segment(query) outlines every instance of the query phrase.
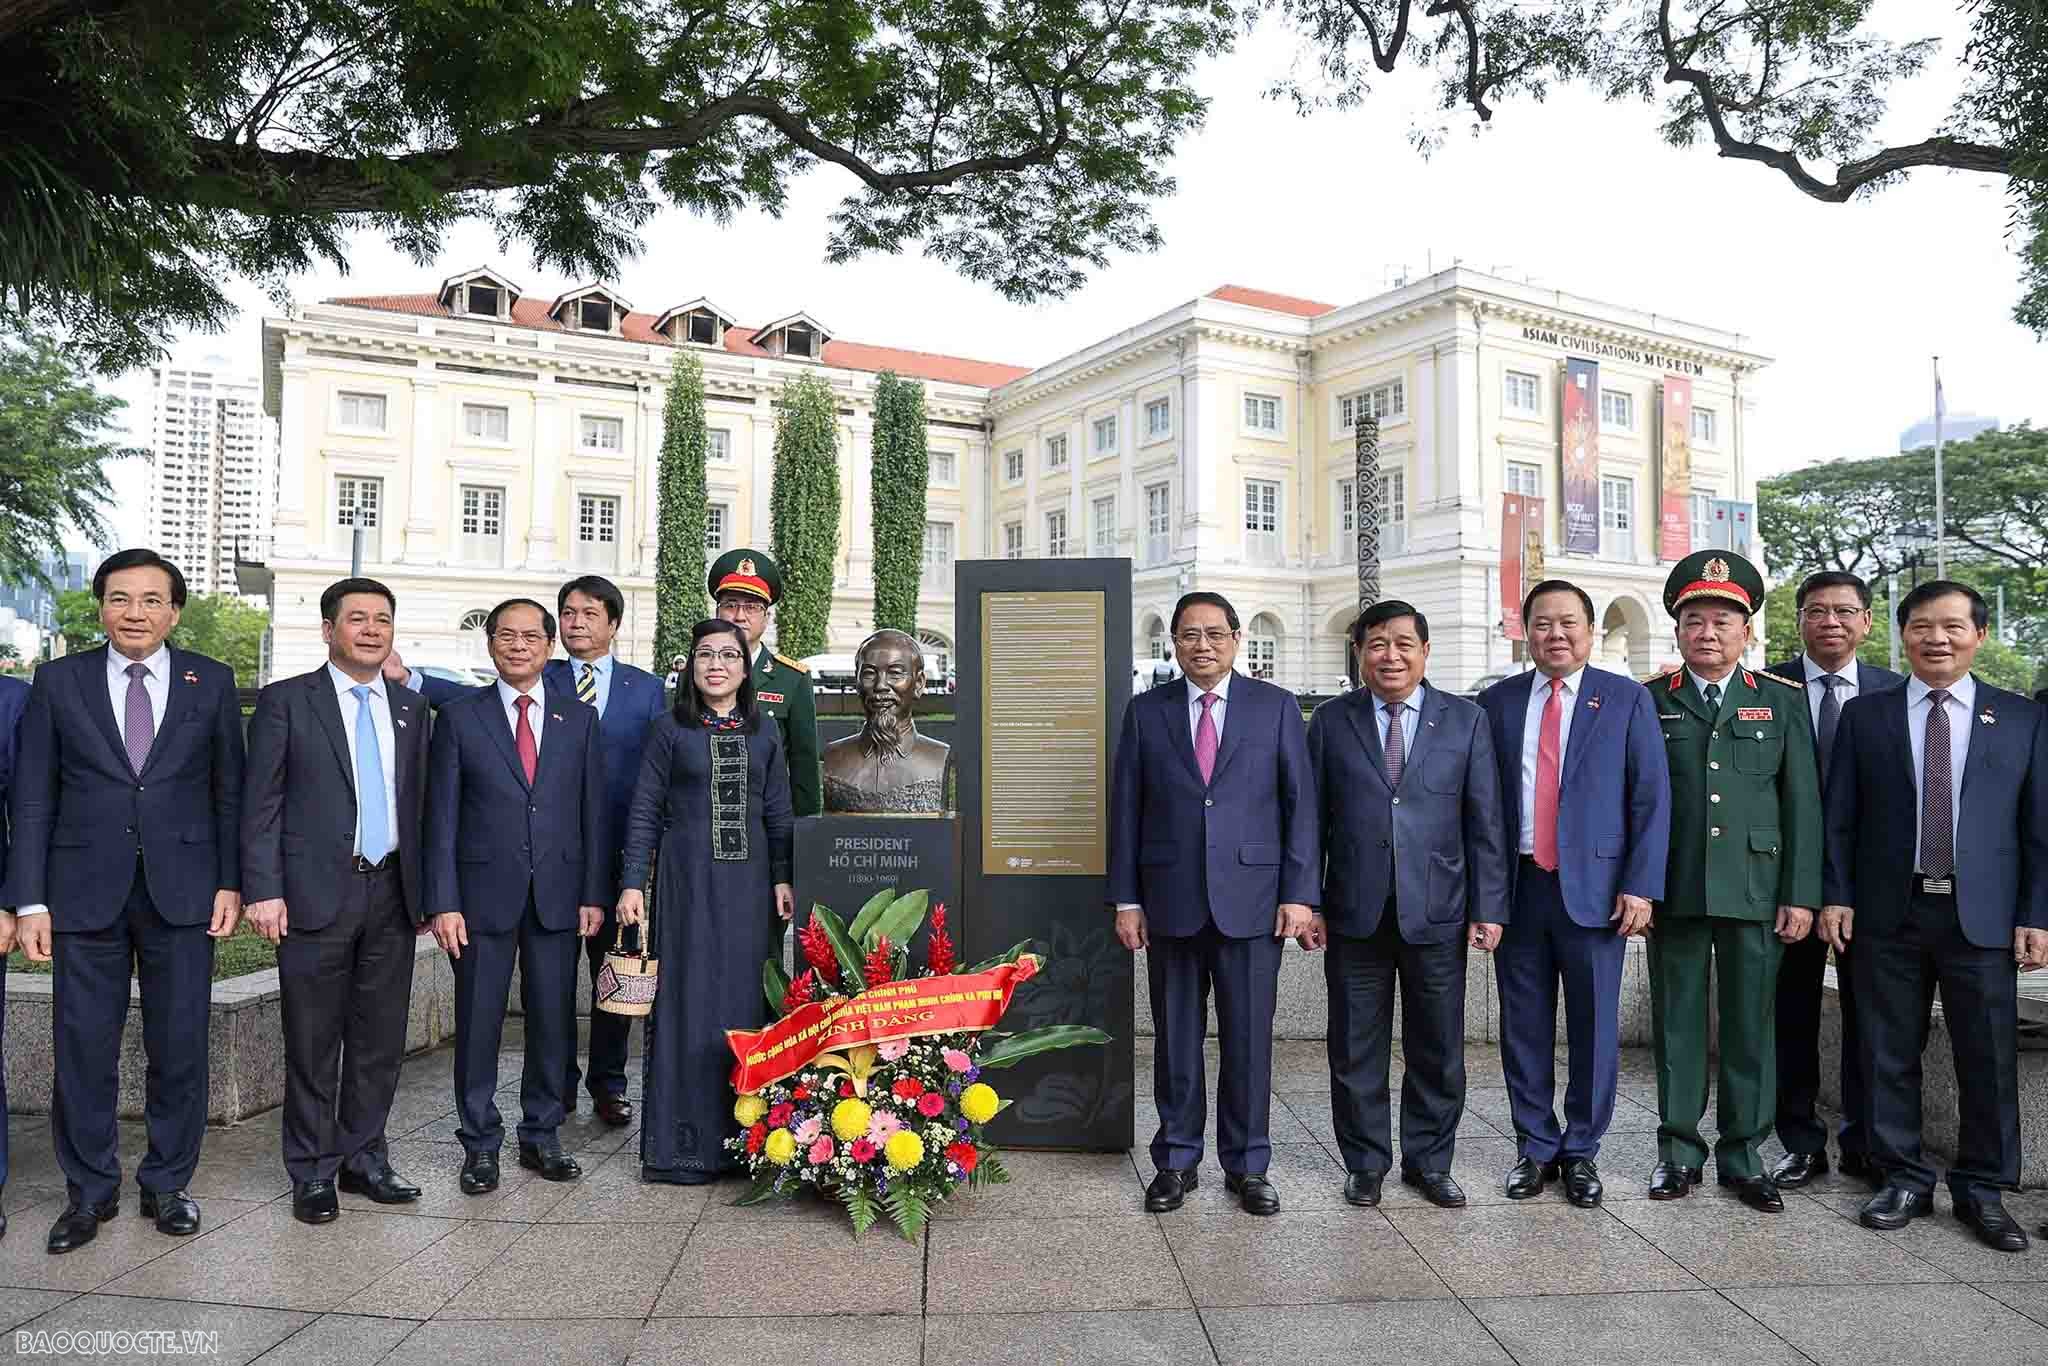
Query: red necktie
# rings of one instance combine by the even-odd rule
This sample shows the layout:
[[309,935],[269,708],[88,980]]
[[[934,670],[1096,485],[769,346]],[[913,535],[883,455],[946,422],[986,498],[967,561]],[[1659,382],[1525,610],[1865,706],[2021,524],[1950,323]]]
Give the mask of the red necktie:
[[532,697],[522,696],[516,699],[518,714],[515,730],[516,746],[529,788],[534,783],[537,771],[537,742],[529,721],[528,709],[533,705]]
[[1538,867],[1554,872],[1558,869],[1557,819],[1560,771],[1562,700],[1564,681],[1559,677],[1548,680],[1551,694],[1545,703],[1540,725],[1533,816],[1533,854]]
[[1206,692],[1199,695],[1201,711],[1194,737],[1194,749],[1198,767],[1205,785],[1211,781],[1219,748],[1219,738],[1213,718],[1213,705],[1218,700],[1214,692]]

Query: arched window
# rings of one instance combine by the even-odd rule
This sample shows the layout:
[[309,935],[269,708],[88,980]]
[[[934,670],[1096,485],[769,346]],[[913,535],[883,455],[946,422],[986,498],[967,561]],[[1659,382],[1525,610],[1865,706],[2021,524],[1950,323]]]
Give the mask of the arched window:
[[466,632],[471,631],[481,632],[484,628],[489,616],[488,610],[483,609],[474,609],[464,614],[459,623],[458,630]]
[[951,691],[952,670],[951,665],[951,644],[945,637],[934,632],[920,631],[917,636],[924,655],[928,686],[937,691]]
[[1156,615],[1149,618],[1146,632],[1148,647],[1147,657],[1153,660],[1166,660],[1172,658],[1171,644],[1168,638],[1165,622]]
[[1262,613],[1253,618],[1246,634],[1243,652],[1243,671],[1251,677],[1267,680],[1274,679],[1277,662],[1277,646],[1280,635],[1279,623],[1269,614]]

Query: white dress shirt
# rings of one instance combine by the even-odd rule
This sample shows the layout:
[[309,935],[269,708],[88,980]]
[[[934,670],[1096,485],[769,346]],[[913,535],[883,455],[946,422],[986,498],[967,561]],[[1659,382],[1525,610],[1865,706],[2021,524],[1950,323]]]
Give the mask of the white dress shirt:
[[[1216,699],[1210,710],[1215,733],[1219,744],[1222,738],[1228,706],[1228,693],[1234,673],[1227,672],[1212,690]],[[1202,712],[1201,699],[1204,693],[1192,680],[1186,680],[1186,687],[1191,739],[1198,730]]]
[[[153,655],[141,662],[148,671],[143,683],[153,715],[152,735],[160,737],[168,707],[170,655],[167,645],[160,645]],[[106,650],[108,692],[114,719],[124,745],[127,739],[127,696],[131,681],[125,670],[134,662],[109,644]],[[21,916],[47,914],[47,904],[35,903],[20,906],[15,913]]]
[[[399,845],[395,775],[396,740],[386,688],[381,675],[367,682],[370,689],[368,701],[376,734],[382,771],[378,778],[384,787],[387,822],[387,850],[396,850]],[[327,672],[336,690],[352,768],[358,763],[357,726],[361,705],[352,690],[360,684],[329,662]],[[353,774],[356,791],[361,792],[365,776],[358,768]],[[361,856],[360,825],[358,821],[357,842],[353,852]]]
[[[1960,819],[1963,778],[1975,715],[1974,706],[1976,688],[1973,675],[1966,675],[1948,688],[1949,698],[1946,709],[1949,731],[1951,796],[1951,850],[1954,846],[1954,825]],[[1930,687],[1916,676],[1910,676],[1906,684],[1907,715],[1915,795],[1915,865],[1921,845],[1921,819],[1924,808],[1923,781],[1926,728],[1932,706],[1929,700]]]
[[1707,687],[1711,685],[1719,689],[1716,718],[1721,710],[1725,710],[1728,702],[1728,683],[1737,670],[1732,666],[1728,672],[1719,678],[1709,679],[1689,667],[1685,671],[1693,686],[1705,701]]
[[[1520,807],[1521,811],[1519,853],[1534,854],[1533,832],[1542,717],[1551,693],[1549,676],[1540,670],[1531,670],[1531,692],[1525,716],[1521,760]],[[1583,682],[1584,665],[1565,677],[1561,706],[1558,756],[1560,779],[1568,746],[1569,733]]]
[[570,691],[573,697],[580,687],[583,672],[587,664],[595,668],[594,678],[595,694],[593,705],[602,718],[607,708],[616,666],[615,657],[609,652],[603,656],[587,662],[570,657],[568,661],[571,670]]
[[517,699],[523,696],[532,697],[533,705],[525,710],[534,739],[537,756],[543,740],[544,716],[547,704],[547,698],[540,678],[536,677],[529,691],[521,693],[501,679],[497,680],[495,686],[507,724],[516,740],[519,714]]
[[1401,720],[1403,729],[1403,759],[1412,753],[1420,720],[1420,706],[1426,685],[1418,684],[1405,699],[1397,703],[1391,703],[1373,693],[1373,707],[1377,728],[1377,734],[1384,754],[1388,743],[1389,723],[1388,706],[1396,708]]
[[[1820,707],[1827,691],[1819,681],[1828,671],[1803,653],[1799,656],[1809,702],[1810,714],[1817,738],[1819,732]],[[1859,661],[1853,658],[1835,675],[1841,680],[1834,689],[1839,706],[1845,706],[1860,693]]]

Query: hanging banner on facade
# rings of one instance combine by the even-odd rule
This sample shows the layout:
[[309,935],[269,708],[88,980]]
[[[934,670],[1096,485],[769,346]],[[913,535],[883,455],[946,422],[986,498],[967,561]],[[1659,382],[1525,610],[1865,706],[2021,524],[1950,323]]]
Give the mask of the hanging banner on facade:
[[1662,436],[1660,467],[1661,502],[1659,547],[1662,560],[1677,561],[1691,553],[1691,465],[1692,379],[1668,374],[1663,381]]
[[1754,506],[1751,502],[1728,500],[1714,500],[1712,506],[1712,537],[1711,548],[1729,550],[1748,556],[1751,552],[1751,538],[1754,516]]
[[1527,589],[1543,579],[1544,499],[1509,492],[1503,495],[1500,580],[1502,622],[1505,637],[1513,642],[1525,639],[1520,608]]
[[1566,360],[1562,401],[1560,405],[1562,458],[1562,502],[1564,518],[1564,551],[1569,554],[1598,555],[1600,547],[1599,422],[1599,367],[1596,361],[1573,358]]

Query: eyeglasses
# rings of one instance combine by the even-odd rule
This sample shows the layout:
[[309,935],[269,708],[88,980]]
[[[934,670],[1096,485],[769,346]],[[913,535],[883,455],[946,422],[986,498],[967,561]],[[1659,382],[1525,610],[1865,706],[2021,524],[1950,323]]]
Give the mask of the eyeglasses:
[[1197,629],[1191,628],[1177,633],[1174,638],[1180,645],[1191,648],[1206,642],[1213,646],[1219,646],[1235,638],[1237,632],[1219,628]]
[[723,650],[701,650],[693,653],[692,657],[695,662],[706,665],[716,663],[732,666],[743,663],[745,656],[737,650],[725,649]]
[[509,648],[515,645],[523,644],[532,648],[545,648],[551,640],[544,632],[538,631],[522,632],[510,629],[500,629],[492,638],[499,646]]
[[738,598],[721,599],[717,604],[717,609],[723,613],[729,613],[736,617],[765,618],[768,609],[766,604],[757,600]]
[[1831,606],[1815,604],[1801,609],[1800,615],[1806,620],[1817,624],[1832,619],[1843,623],[1851,622],[1869,610],[1860,606]]

